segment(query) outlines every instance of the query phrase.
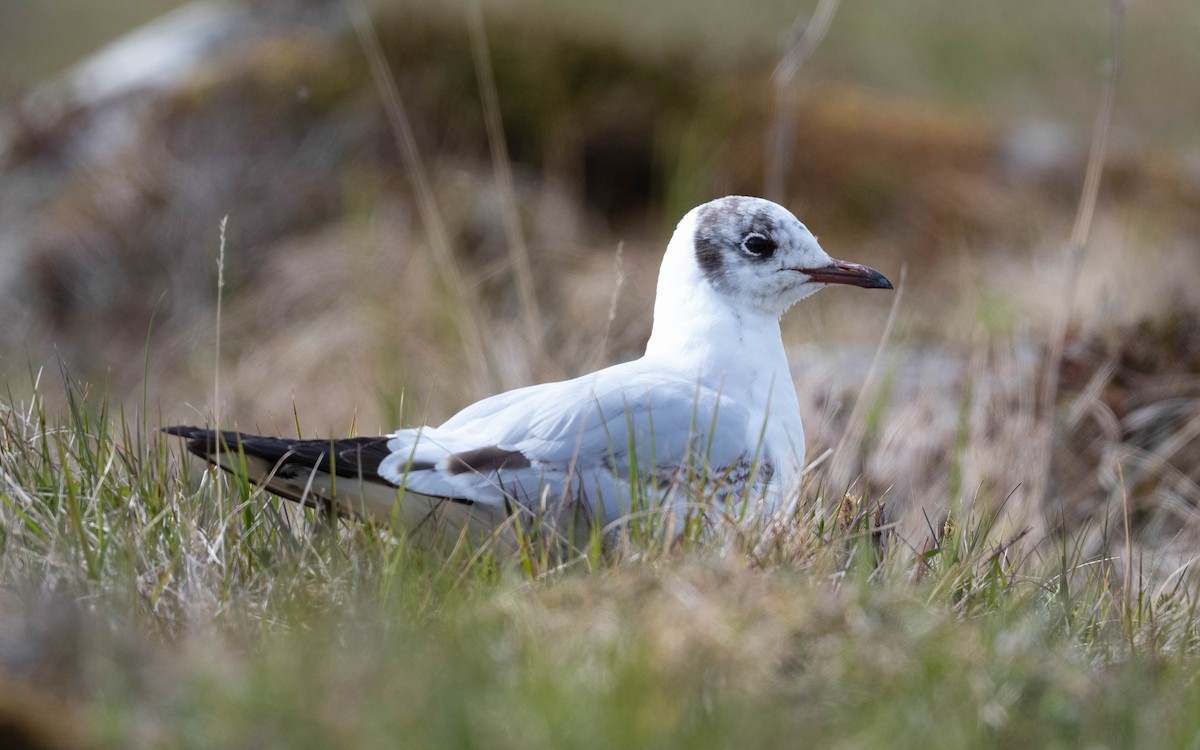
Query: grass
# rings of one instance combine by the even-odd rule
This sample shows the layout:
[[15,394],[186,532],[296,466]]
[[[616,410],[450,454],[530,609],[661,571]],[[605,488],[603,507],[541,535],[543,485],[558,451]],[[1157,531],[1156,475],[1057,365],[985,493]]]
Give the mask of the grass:
[[[1193,462],[1195,372],[1174,379],[1178,391],[1128,390],[1135,407],[1118,416],[1105,389],[1122,387],[1118,355],[1093,368],[1085,388],[1064,383],[1038,404],[1039,386],[1042,336],[1005,321],[1033,299],[1059,313],[1060,295],[1025,288],[1028,258],[1013,262],[1023,281],[994,298],[981,290],[978,316],[936,316],[944,337],[965,317],[974,337],[961,378],[891,364],[893,355],[925,360],[918,343],[882,346],[853,409],[827,408],[812,429],[815,449],[836,448],[813,473],[794,516],[744,525],[690,523],[678,538],[649,515],[616,541],[590,536],[574,550],[522,526],[514,546],[437,539],[337,520],[266,495],[243,479],[204,471],[155,430],[158,420],[68,376],[40,377],[0,401],[0,741],[19,732],[49,747],[796,747],[1190,747],[1200,745],[1195,556],[1198,532]],[[449,312],[465,295],[446,241],[434,237],[428,252],[354,282],[381,299],[410,298],[411,308],[385,308],[379,317],[449,340],[473,323],[503,362],[430,356],[431,371],[527,375],[541,336],[526,259],[509,263],[525,292],[511,316]],[[254,309],[231,299],[227,348],[273,361],[320,361],[331,339],[356,352],[398,351],[393,322],[320,328],[295,315],[312,345],[290,360],[244,329]],[[472,42],[511,254],[524,244],[483,28],[474,26]],[[289,268],[313,266],[305,310],[347,303],[326,246],[354,244],[339,233]],[[1142,277],[1150,252],[1172,252],[1142,240],[1135,252],[1103,238],[1087,250],[1097,279]],[[844,7],[816,68],[844,66],[862,25],[889,27],[900,6],[870,14]],[[632,252],[598,283],[575,285],[599,298],[605,342],[619,307],[611,276],[636,283],[652,271]],[[978,69],[937,64],[949,81],[908,73],[970,102]],[[384,407],[390,423],[413,422],[430,410],[423,395]],[[960,45],[980,35],[1005,43],[989,26],[922,27]],[[927,65],[880,53],[875,83]],[[421,189],[423,222],[437,225],[436,180]],[[1170,359],[1168,336],[1140,336],[1154,360]],[[1090,328],[1104,317],[1085,298],[1074,310]],[[555,365],[609,358],[590,351],[560,353]],[[1054,481],[1034,491],[1025,486],[1045,460]],[[845,489],[892,487],[877,498]],[[1149,294],[1161,305],[1163,283],[1152,279]],[[1095,439],[1091,420],[1114,428]],[[380,382],[381,399],[404,391]],[[815,311],[804,327],[826,329]],[[953,369],[954,353],[932,363]]]
[[335,521],[270,497],[234,477],[191,470],[174,446],[98,394],[67,380],[69,410],[60,419],[46,413],[37,399],[0,410],[0,597],[0,655],[10,673],[67,702],[74,723],[95,747],[645,747],[793,747],[798,743],[862,747],[1190,746],[1199,739],[1195,577],[1185,572],[1168,580],[1128,575],[1114,555],[1086,556],[1069,537],[1039,544],[1018,532],[1004,537],[997,512],[953,513],[918,536],[902,536],[873,501],[852,496],[833,503],[814,493],[785,526],[717,533],[703,545],[664,543],[661,534],[632,535],[622,543],[563,557],[533,536],[514,552],[462,546],[440,549],[373,526]]

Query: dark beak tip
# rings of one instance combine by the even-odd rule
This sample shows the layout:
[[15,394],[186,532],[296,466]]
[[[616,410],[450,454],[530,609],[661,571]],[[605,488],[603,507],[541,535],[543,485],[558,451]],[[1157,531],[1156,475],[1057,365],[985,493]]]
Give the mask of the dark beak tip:
[[832,264],[824,267],[808,269],[797,269],[809,276],[811,280],[818,283],[854,286],[862,288],[873,288],[890,290],[894,288],[891,282],[880,272],[870,267],[845,261],[835,260]]

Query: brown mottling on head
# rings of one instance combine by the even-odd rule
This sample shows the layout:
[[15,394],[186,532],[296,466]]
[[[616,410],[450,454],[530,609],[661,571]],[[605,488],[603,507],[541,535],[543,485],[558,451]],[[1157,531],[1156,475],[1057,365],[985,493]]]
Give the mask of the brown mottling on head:
[[693,241],[698,264],[708,280],[716,287],[722,284],[727,254],[750,232],[758,232],[771,238],[779,229],[777,217],[771,206],[760,199],[741,196],[727,196],[702,205],[697,211]]

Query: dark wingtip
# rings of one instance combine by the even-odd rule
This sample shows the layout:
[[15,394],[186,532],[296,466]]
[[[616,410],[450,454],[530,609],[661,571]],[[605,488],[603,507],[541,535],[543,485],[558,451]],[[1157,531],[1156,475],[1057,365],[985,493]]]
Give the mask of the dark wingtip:
[[175,425],[160,428],[162,432],[194,442],[202,441],[208,443],[213,442],[216,435],[215,431],[208,429],[183,425]]
[[[194,454],[208,460],[208,454],[217,449],[217,435],[215,431],[203,428],[183,425],[174,425],[160,428],[161,431],[169,435],[185,439],[187,449]],[[222,436],[222,442],[227,440],[236,433],[228,433]]]

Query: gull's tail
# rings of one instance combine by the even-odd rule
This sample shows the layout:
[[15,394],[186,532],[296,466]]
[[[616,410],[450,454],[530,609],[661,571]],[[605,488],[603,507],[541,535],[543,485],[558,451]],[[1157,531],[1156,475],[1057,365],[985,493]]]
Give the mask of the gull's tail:
[[230,431],[218,431],[188,426],[163,427],[165,433],[184,438],[190,452],[227,471],[245,474],[248,479],[275,494],[306,505],[335,507],[341,512],[361,517],[370,516],[383,520],[389,516],[397,498],[397,486],[379,476],[379,464],[390,454],[388,437],[361,437],[333,440],[322,439],[294,440]]
[[[284,498],[313,507],[330,507],[343,514],[410,529],[432,529],[453,537],[465,529],[486,535],[504,518],[502,513],[464,499],[428,496],[409,491],[379,474],[380,464],[393,453],[391,436],[295,440],[230,431],[218,431],[188,426],[170,426],[162,429],[168,434],[184,438],[190,452],[228,472],[245,476],[250,482]],[[422,469],[413,463],[411,471]]]

